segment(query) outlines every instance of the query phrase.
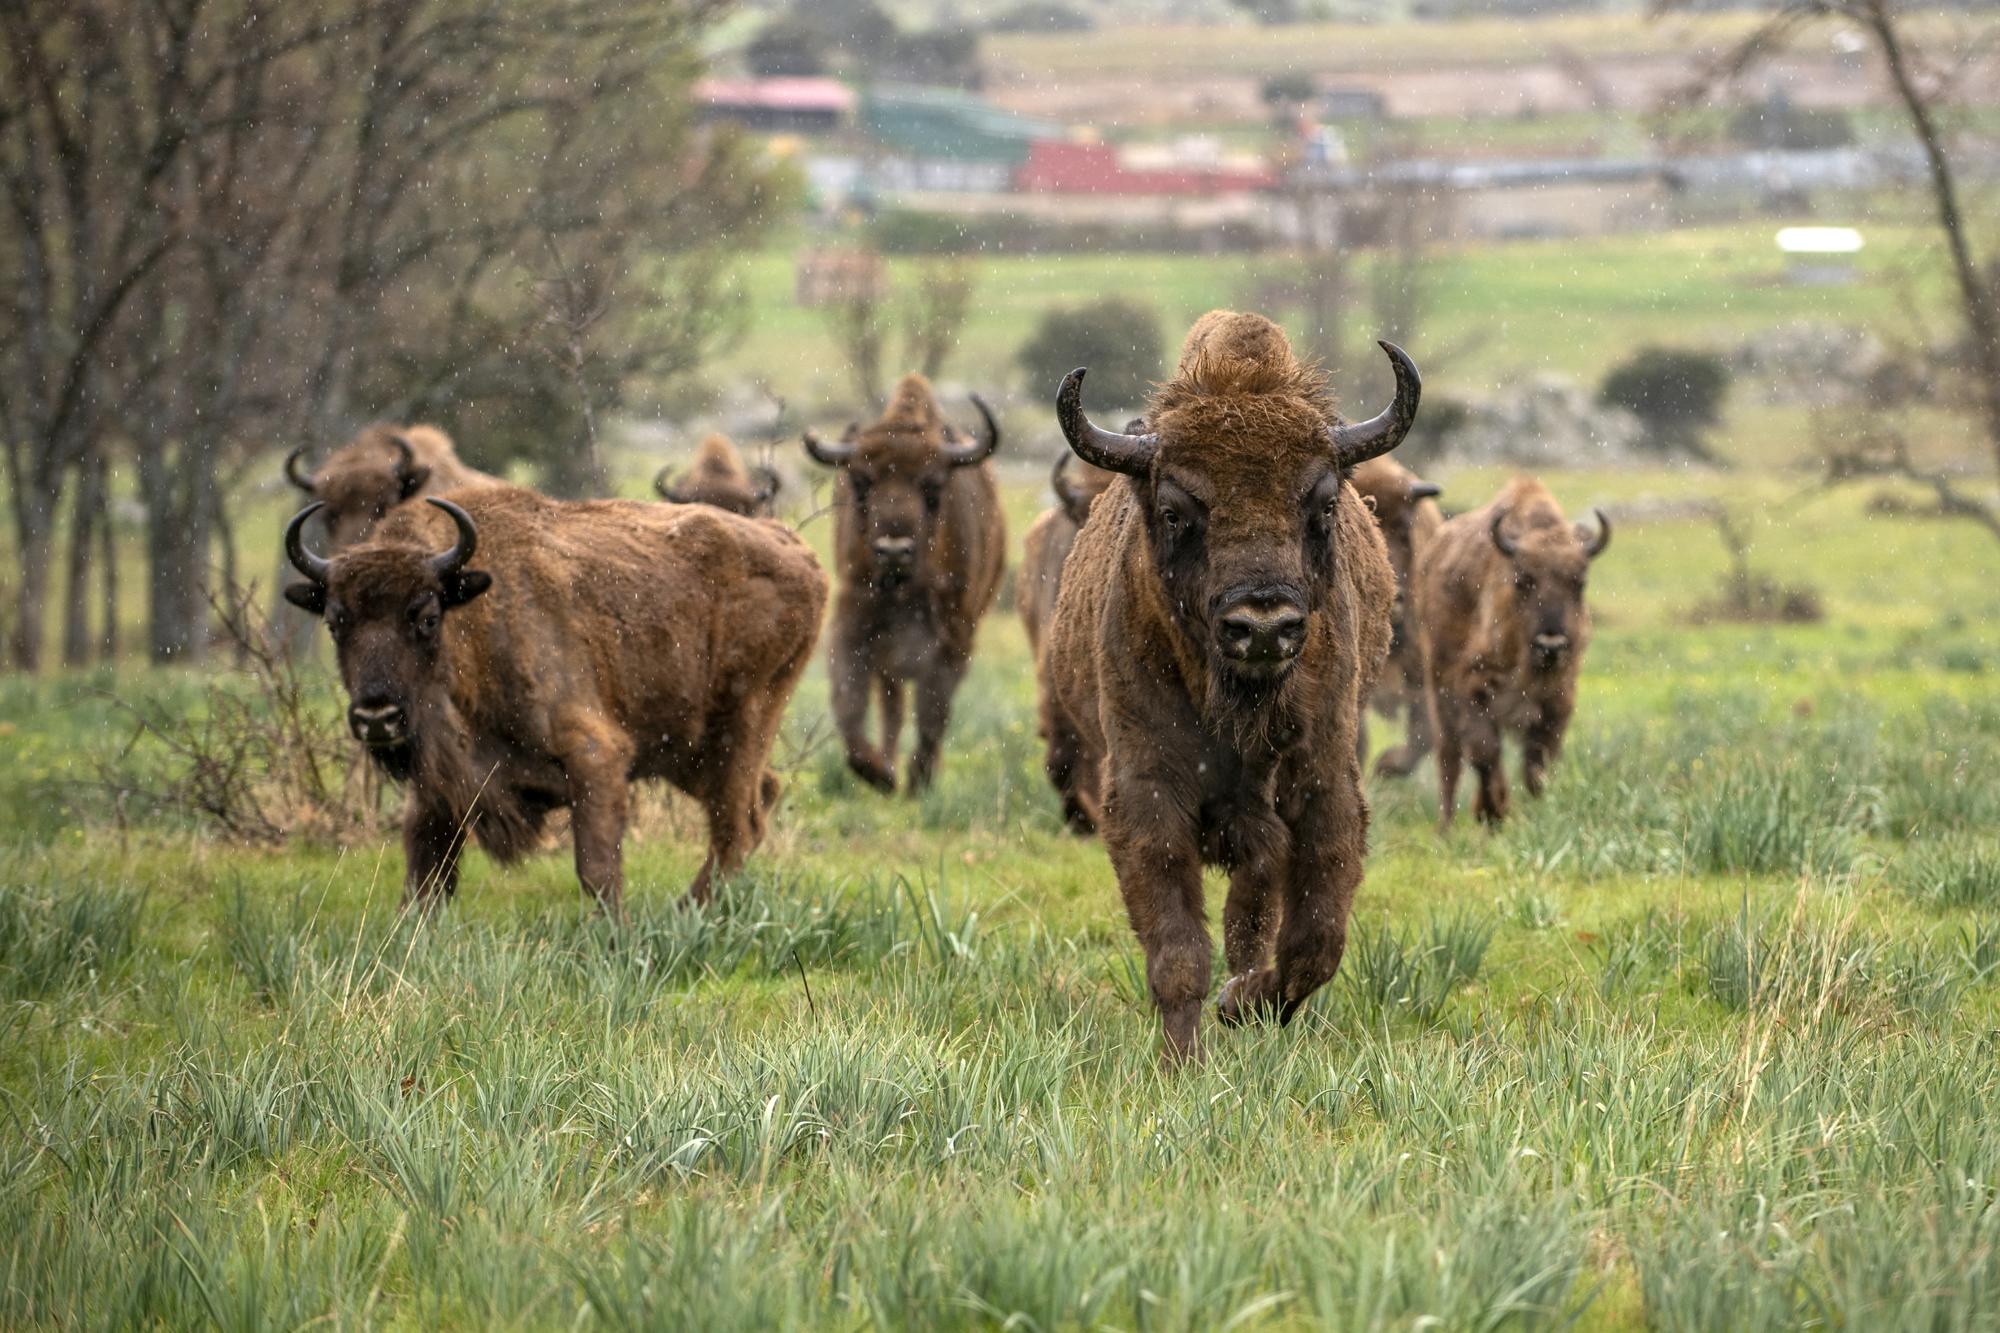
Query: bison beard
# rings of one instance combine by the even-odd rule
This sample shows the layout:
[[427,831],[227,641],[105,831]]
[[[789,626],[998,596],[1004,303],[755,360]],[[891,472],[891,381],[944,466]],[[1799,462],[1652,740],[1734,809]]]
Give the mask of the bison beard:
[[1296,360],[1278,327],[1259,316],[1213,311],[1190,330],[1177,375],[1159,389],[1142,434],[1115,434],[1092,425],[1080,408],[1081,370],[1064,381],[1057,416],[1080,458],[1128,477],[1097,500],[1069,555],[1049,632],[1046,722],[1051,754],[1074,755],[1075,801],[1103,833],[1131,924],[1143,947],[1169,1060],[1198,1054],[1199,1013],[1213,964],[1202,904],[1202,865],[1230,871],[1223,937],[1230,976],[1218,1005],[1225,1022],[1270,1015],[1285,1023],[1338,969],[1365,849],[1367,815],[1355,746],[1359,709],[1387,653],[1394,579],[1381,536],[1345,483],[1346,470],[1399,444],[1415,413],[1419,387],[1414,365],[1385,344],[1398,378],[1395,405],[1367,423],[1341,423],[1317,369]]
[[422,793],[426,803],[464,832],[468,831],[495,861],[508,865],[540,846],[546,813],[552,806],[532,807],[497,777],[499,763],[479,767],[473,759],[471,739],[449,702],[416,708],[410,738],[401,745],[366,747],[370,760],[388,779]]

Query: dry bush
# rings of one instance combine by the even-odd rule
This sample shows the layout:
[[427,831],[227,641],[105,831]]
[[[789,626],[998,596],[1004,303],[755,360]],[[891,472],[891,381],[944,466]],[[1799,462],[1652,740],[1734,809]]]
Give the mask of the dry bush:
[[1697,603],[1687,618],[1694,624],[1731,623],[1817,623],[1825,617],[1820,595],[1811,588],[1788,585],[1750,567],[1748,540],[1727,511],[1718,509],[1713,518],[1730,557],[1730,568],[1722,577],[1717,595]]
[[135,722],[129,738],[116,754],[99,758],[98,777],[122,809],[136,806],[183,812],[209,824],[237,841],[273,846],[301,836],[340,841],[381,830],[380,782],[345,732],[338,693],[328,678],[295,660],[287,650],[282,630],[261,610],[255,590],[234,586],[209,600],[236,667],[206,677],[200,706],[180,709],[152,701],[115,700]]

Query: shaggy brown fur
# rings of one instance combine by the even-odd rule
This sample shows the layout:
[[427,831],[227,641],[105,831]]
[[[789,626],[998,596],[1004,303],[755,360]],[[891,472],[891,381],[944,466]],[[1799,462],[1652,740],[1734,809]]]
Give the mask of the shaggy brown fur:
[[462,464],[449,437],[432,426],[377,422],[363,429],[350,443],[337,450],[308,478],[298,470],[299,451],[286,461],[287,476],[310,497],[326,505],[320,515],[328,549],[336,552],[364,539],[385,513],[410,499],[486,484],[503,484],[500,479]]
[[1409,582],[1417,558],[1428,547],[1444,520],[1434,499],[1439,490],[1389,457],[1382,457],[1363,462],[1352,471],[1351,482],[1358,494],[1367,502],[1382,533],[1395,574],[1397,589],[1389,663],[1370,700],[1375,711],[1385,718],[1407,715],[1404,742],[1380,755],[1375,770],[1378,775],[1406,776],[1432,748],[1428,710],[1422,678],[1422,657],[1415,626]]
[[350,699],[350,724],[383,768],[410,786],[405,810],[406,900],[432,904],[453,893],[464,832],[502,863],[531,850],[549,810],[571,808],[577,877],[608,911],[619,912],[629,782],[662,777],[704,804],[709,822],[709,851],[689,893],[698,902],[760,842],[779,784],[767,763],[780,718],[814,646],[827,595],[827,578],[806,546],[785,527],[708,508],[623,501],[562,502],[497,484],[453,494],[478,528],[472,567],[441,577],[430,561],[453,543],[454,523],[431,505],[405,506],[383,520],[370,540],[333,558],[322,585],[309,579],[287,590],[293,602],[326,616]]
[[781,485],[777,472],[766,465],[747,471],[730,439],[716,432],[703,439],[689,467],[678,478],[669,482],[668,469],[663,468],[654,480],[655,490],[662,498],[675,503],[705,503],[749,518],[769,515]]
[[[1224,1022],[1273,1013],[1284,1022],[1335,973],[1344,949],[1349,911],[1362,874],[1368,813],[1355,746],[1358,712],[1387,654],[1395,579],[1379,532],[1333,464],[1327,431],[1338,420],[1321,372],[1296,360],[1281,330],[1261,316],[1213,311],[1190,330],[1175,378],[1160,388],[1148,417],[1160,445],[1142,474],[1124,478],[1097,501],[1069,556],[1047,639],[1052,745],[1074,754],[1076,799],[1102,830],[1130,920],[1143,948],[1170,1059],[1194,1055],[1212,961],[1203,903],[1202,866],[1226,866],[1232,879],[1223,917],[1228,978],[1218,1006]],[[1231,655],[1231,620],[1249,608],[1280,625],[1275,606],[1297,609],[1296,654],[1283,664]]]
[[[1420,559],[1415,578],[1416,611],[1428,699],[1437,739],[1441,829],[1452,823],[1462,763],[1469,758],[1480,782],[1474,812],[1483,821],[1497,826],[1508,813],[1508,786],[1502,760],[1502,734],[1512,733],[1522,740],[1522,780],[1531,795],[1539,795],[1547,765],[1559,754],[1575,702],[1576,683],[1591,627],[1584,596],[1589,563],[1608,536],[1568,522],[1554,499],[1539,482],[1523,476],[1508,483],[1490,504],[1447,521]],[[1511,559],[1495,542],[1496,517],[1503,541],[1515,548]]]
[[[919,792],[932,782],[956,691],[967,668],[979,622],[996,596],[1004,566],[1005,529],[992,466],[983,458],[955,466],[946,450],[977,452],[970,438],[947,424],[924,377],[912,373],[899,383],[883,416],[867,428],[851,427],[842,446],[835,496],[835,557],[840,580],[828,639],[831,706],[851,770],[882,791],[893,791],[906,684],[914,682],[917,740],[907,768],[907,791]],[[871,693],[881,709],[880,747],[866,736]]]
[[[1023,560],[1016,583],[1016,603],[1029,639],[1035,665],[1039,705],[1039,732],[1047,746],[1055,732],[1051,729],[1043,629],[1053,614],[1065,560],[1097,497],[1119,479],[1117,475],[1074,458],[1066,449],[1052,476],[1059,502],[1038,516],[1024,538]],[[1093,831],[1092,819],[1076,798],[1074,790],[1074,755],[1050,745],[1045,756],[1045,770],[1062,799],[1065,822],[1079,834]],[[1128,423],[1128,431],[1145,430],[1144,420]]]

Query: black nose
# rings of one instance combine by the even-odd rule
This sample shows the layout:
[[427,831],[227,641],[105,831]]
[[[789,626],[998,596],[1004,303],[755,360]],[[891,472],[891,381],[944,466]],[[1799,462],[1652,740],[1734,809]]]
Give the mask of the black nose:
[[356,739],[366,745],[379,746],[400,744],[407,736],[407,717],[402,705],[392,702],[350,705],[348,717],[351,731]]
[[1225,614],[1220,620],[1217,633],[1219,646],[1224,655],[1244,662],[1266,664],[1288,661],[1297,656],[1305,644],[1306,615],[1291,605],[1268,605],[1241,606]]

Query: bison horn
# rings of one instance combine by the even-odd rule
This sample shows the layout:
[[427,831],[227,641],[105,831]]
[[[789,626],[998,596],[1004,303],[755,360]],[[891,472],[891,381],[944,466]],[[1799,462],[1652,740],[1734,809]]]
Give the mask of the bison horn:
[[399,478],[407,478],[415,471],[415,456],[413,447],[408,439],[400,433],[390,436],[390,442],[398,454],[396,473]]
[[750,470],[753,477],[757,478],[758,484],[753,494],[755,501],[760,505],[768,504],[776,497],[782,486],[780,475],[774,468],[767,465],[757,465]]
[[809,429],[803,432],[802,441],[807,452],[816,461],[827,467],[836,468],[843,466],[851,460],[856,450],[855,438],[858,434],[857,428],[851,425],[840,441],[834,444],[828,444],[819,437],[817,433]]
[[1432,499],[1442,494],[1442,487],[1436,483],[1424,482],[1417,482],[1412,485],[1408,493],[1408,501],[1413,503],[1426,499]]
[[1346,468],[1394,450],[1406,436],[1415,418],[1421,394],[1421,378],[1415,364],[1402,349],[1385,340],[1379,344],[1389,357],[1396,378],[1396,394],[1391,406],[1367,422],[1333,427],[1331,434],[1337,466]]
[[310,473],[302,474],[299,469],[299,465],[307,450],[306,446],[298,446],[288,453],[284,465],[284,475],[296,487],[309,495],[315,493],[316,480]]
[[472,519],[463,509],[449,501],[435,497],[427,497],[428,503],[442,511],[452,518],[458,531],[453,546],[432,558],[429,563],[432,571],[440,580],[445,579],[461,570],[470,560],[477,547],[477,531]]
[[1072,485],[1066,474],[1069,463],[1074,455],[1066,450],[1058,455],[1051,472],[1051,486],[1061,505],[1074,518],[1087,509],[1089,497]]
[[284,549],[288,559],[297,571],[315,584],[324,586],[328,580],[331,562],[306,549],[303,538],[303,528],[307,521],[326,506],[317,500],[300,511],[290,520],[284,535]]
[[661,499],[676,503],[685,503],[684,498],[668,480],[671,464],[663,466],[656,475],[653,481],[653,487]]
[[1607,548],[1611,537],[1611,527],[1608,517],[1601,508],[1593,508],[1593,513],[1597,523],[1597,531],[1592,535],[1584,538],[1584,550],[1587,558],[1594,559]]
[[1088,368],[1078,367],[1065,377],[1059,390],[1057,405],[1058,419],[1068,444],[1078,457],[1102,469],[1129,475],[1146,475],[1159,448],[1158,433],[1122,434],[1101,429],[1090,422],[1081,406],[1081,385]]
[[1000,442],[1000,431],[991,410],[979,395],[973,393],[970,398],[984,420],[984,441],[969,441],[963,444],[947,445],[944,451],[947,459],[953,467],[974,465],[983,462],[995,452]]
[[1503,524],[1508,515],[1508,511],[1502,508],[1494,513],[1490,526],[1491,539],[1495,547],[1504,555],[1512,559],[1516,554],[1518,549],[1515,543],[1504,534]]

